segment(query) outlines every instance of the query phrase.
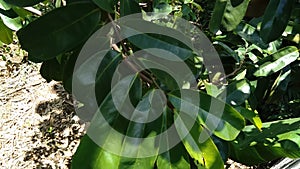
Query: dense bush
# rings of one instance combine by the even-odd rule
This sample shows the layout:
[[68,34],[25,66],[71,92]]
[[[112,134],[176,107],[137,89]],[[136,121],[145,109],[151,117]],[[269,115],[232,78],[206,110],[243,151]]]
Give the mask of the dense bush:
[[[34,62],[42,62],[41,74],[48,81],[54,80],[62,81],[66,90],[72,93],[72,77],[76,60],[83,46],[93,33],[107,23],[127,15],[144,12],[154,12],[148,17],[156,18],[170,14],[187,20],[201,29],[212,42],[219,55],[226,74],[217,73],[210,75],[206,65],[202,65],[206,58],[201,60],[198,53],[174,39],[152,34],[140,34],[109,45],[109,39],[104,38],[102,44],[107,46],[107,52],[97,72],[94,82],[97,101],[101,112],[115,130],[130,137],[150,138],[164,131],[184,115],[180,115],[181,103],[187,103],[190,107],[183,110],[188,114],[196,113],[191,129],[181,142],[168,151],[144,158],[128,158],[107,151],[98,145],[87,134],[83,137],[72,162],[72,168],[185,168],[223,168],[225,160],[229,157],[242,163],[252,165],[267,162],[281,157],[300,158],[300,77],[299,41],[300,35],[300,4],[295,0],[270,0],[265,6],[260,6],[262,11],[252,12],[256,5],[265,5],[247,0],[218,0],[214,1],[170,0],[67,0],[65,5],[59,0],[40,17],[24,8],[41,2],[41,0],[0,0],[0,41],[4,43],[12,43],[12,31],[16,31],[23,49],[27,50],[29,59]],[[122,60],[130,60],[128,56],[142,49],[153,47],[168,50],[177,56],[189,66],[197,80],[196,86],[191,84],[184,87],[189,96],[199,96],[200,102],[196,103],[190,98],[181,97],[181,88],[183,84],[177,84],[171,76],[160,70],[154,69],[143,70],[133,77],[129,88],[122,92],[129,94],[132,103],[141,110],[150,111],[156,89],[162,90],[167,102],[160,117],[149,123],[132,122],[122,117],[113,102],[112,92],[119,89],[110,86],[113,74]],[[218,117],[218,112],[214,115],[210,108],[219,105],[224,106],[217,129],[210,131],[211,127],[205,122],[210,115]],[[108,144],[121,152],[126,150],[123,137],[113,137],[115,141],[111,142],[110,136],[99,134]],[[160,27],[165,26],[172,33],[172,21],[167,20],[162,21],[153,19],[154,25]],[[81,88],[89,87],[88,76],[90,62],[86,62],[86,77],[82,77]],[[184,123],[174,124],[179,138],[188,125]],[[114,24],[113,34],[119,37],[123,27]],[[157,146],[153,143],[144,143],[150,152],[156,150]],[[86,108],[91,103],[87,92],[86,99],[80,101]],[[199,136],[204,133],[208,138],[204,141],[199,141]],[[143,64],[150,64],[147,58],[138,60]],[[164,67],[165,62],[151,64]],[[133,62],[131,67],[136,68],[140,64]],[[171,144],[172,140],[164,140],[164,144]],[[139,114],[143,118],[147,118],[147,113]],[[168,63],[172,62],[176,66],[175,60],[170,59]],[[144,20],[145,26],[151,22]],[[98,122],[92,121],[92,126]]]

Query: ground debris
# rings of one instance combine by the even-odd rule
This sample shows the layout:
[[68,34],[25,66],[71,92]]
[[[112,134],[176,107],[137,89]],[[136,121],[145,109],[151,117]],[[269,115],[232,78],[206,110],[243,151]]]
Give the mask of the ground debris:
[[62,169],[69,168],[72,156],[75,152],[81,137],[84,133],[84,123],[79,120],[75,113],[72,103],[72,97],[64,91],[62,85],[56,82],[52,82],[48,83],[40,76],[39,72],[40,64],[32,63],[21,58],[10,58],[10,55],[6,55],[6,61],[0,59],[0,168],[6,169],[19,168],[29,169],[36,168],[49,168],[54,169],[58,168]]

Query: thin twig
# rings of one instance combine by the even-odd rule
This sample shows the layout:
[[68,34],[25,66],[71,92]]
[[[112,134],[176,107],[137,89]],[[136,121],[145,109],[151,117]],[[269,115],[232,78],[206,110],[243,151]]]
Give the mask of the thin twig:
[[[160,88],[158,84],[156,82],[154,78],[145,71],[141,71],[141,73],[136,67],[136,66],[127,60],[126,61],[127,56],[126,55],[124,55],[129,53],[129,51],[125,45],[122,41],[121,39],[122,39],[117,28],[117,26],[114,21],[110,14],[108,12],[108,17],[112,23],[113,28],[117,36],[118,40],[120,43],[125,52],[126,53],[124,54],[122,53],[123,58],[130,67],[131,68],[136,72],[138,72],[142,79],[148,83],[153,84],[158,88]],[[113,49],[120,52],[121,51],[117,45],[113,43],[111,45]],[[144,74],[144,73],[149,75],[150,79],[145,75]]]
[[126,58],[125,61],[130,67],[132,69],[136,72],[138,72],[142,79],[148,83],[153,84],[153,81],[146,76],[135,67],[135,65],[133,65],[130,61],[129,62]]
[[121,42],[121,45],[125,52],[126,53],[130,53],[127,51],[129,51],[126,46],[122,43],[122,39],[120,34],[119,33],[119,29],[118,31],[117,26],[115,22],[109,13],[108,12],[108,17],[111,22],[115,33],[116,33],[118,40],[119,41]]
[[239,71],[242,69],[242,64],[238,67],[240,68],[235,69],[234,71],[229,74],[224,76],[225,77],[219,78],[221,79],[217,82],[220,82],[229,77],[234,75]]

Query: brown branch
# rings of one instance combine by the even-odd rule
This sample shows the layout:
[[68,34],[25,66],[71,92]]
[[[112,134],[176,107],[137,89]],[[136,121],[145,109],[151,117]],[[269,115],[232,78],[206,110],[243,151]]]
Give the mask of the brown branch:
[[134,64],[133,65],[130,61],[129,62],[126,58],[125,61],[131,69],[135,71],[136,72],[138,72],[142,79],[147,82],[151,84],[153,84],[153,81],[146,76],[136,68]]
[[[129,66],[132,69],[136,72],[138,72],[141,78],[146,82],[150,84],[154,84],[157,88],[160,88],[158,84],[157,84],[155,80],[152,76],[152,75],[145,71],[141,71],[141,73],[136,67],[136,65],[132,64],[130,61],[126,60],[127,56],[125,55],[129,53],[129,51],[121,39],[122,39],[120,33],[119,35],[119,30],[116,28],[118,27],[109,13],[108,12],[108,17],[112,24],[114,31],[115,32],[117,37],[120,42],[121,45],[124,50],[125,54],[122,53],[122,56],[123,58]],[[121,51],[118,46],[114,43],[111,44],[111,45],[113,49],[121,53]],[[150,79],[145,75],[147,75],[152,79]]]
[[126,54],[130,52],[127,51],[129,51],[122,41],[122,38],[120,34],[119,33],[119,29],[118,31],[117,26],[115,22],[109,13],[108,12],[108,17],[111,22],[115,33],[116,33],[118,40],[120,43]]

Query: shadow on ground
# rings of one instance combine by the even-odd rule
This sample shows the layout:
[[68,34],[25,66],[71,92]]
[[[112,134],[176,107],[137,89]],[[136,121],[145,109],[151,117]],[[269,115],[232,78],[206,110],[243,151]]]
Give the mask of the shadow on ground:
[[83,124],[76,115],[73,105],[73,101],[69,94],[64,91],[62,85],[56,83],[53,87],[53,91],[57,94],[58,98],[54,99],[44,102],[39,103],[35,109],[35,113],[39,114],[42,118],[42,120],[39,124],[39,129],[32,138],[32,143],[36,145],[34,148],[26,152],[25,161],[29,160],[33,160],[36,164],[37,168],[70,168],[70,164],[72,156],[76,150],[80,139],[83,134]]

